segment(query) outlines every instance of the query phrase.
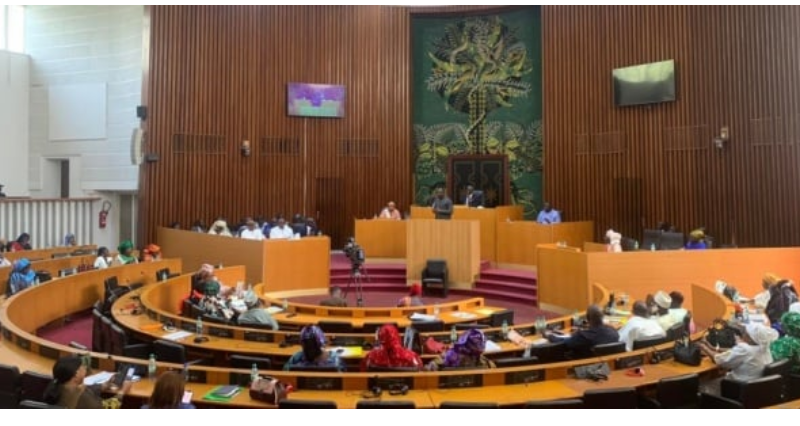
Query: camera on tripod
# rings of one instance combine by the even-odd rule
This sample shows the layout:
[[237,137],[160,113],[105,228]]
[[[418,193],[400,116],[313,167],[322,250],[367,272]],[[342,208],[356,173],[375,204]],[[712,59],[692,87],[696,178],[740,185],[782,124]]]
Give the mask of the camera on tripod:
[[350,261],[351,265],[351,272],[355,274],[355,273],[359,273],[365,261],[365,254],[363,248],[359,245],[357,243],[353,237],[351,237],[346,244],[343,249],[346,256]]

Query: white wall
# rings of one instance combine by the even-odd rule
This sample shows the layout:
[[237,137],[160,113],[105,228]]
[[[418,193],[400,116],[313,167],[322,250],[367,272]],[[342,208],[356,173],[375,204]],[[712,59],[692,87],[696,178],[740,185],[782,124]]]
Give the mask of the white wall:
[[0,168],[0,184],[5,185],[4,192],[9,196],[29,196],[28,170],[29,154],[29,101],[30,95],[29,72],[29,59],[27,55],[12,53],[5,51],[0,51],[0,157],[2,161]]
[[[130,137],[133,128],[140,126],[135,107],[141,104],[143,5],[133,6],[26,6],[26,52],[31,56],[30,87],[30,190],[33,197],[49,197],[60,192],[60,177],[51,170],[53,159],[68,159],[70,163],[70,196],[107,196],[98,191],[137,191],[138,168],[130,165]],[[59,105],[80,105],[79,91],[62,89],[80,87],[96,95],[98,86],[105,86],[105,114],[88,114],[88,108],[63,108],[53,111],[59,117],[51,117],[49,93],[59,93]],[[49,131],[54,122],[60,133],[51,138]],[[103,126],[104,132],[97,132],[97,125]],[[70,113],[79,115],[70,121]],[[74,128],[67,127],[72,120]]]

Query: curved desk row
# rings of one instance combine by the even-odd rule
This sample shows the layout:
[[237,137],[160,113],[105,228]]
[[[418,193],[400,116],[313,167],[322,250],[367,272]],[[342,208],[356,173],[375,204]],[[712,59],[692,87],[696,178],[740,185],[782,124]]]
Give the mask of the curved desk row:
[[4,253],[3,256],[10,261],[15,261],[22,258],[47,260],[45,259],[51,259],[53,255],[67,255],[76,252],[90,251],[95,253],[97,249],[97,245],[85,245],[81,246],[72,246],[56,247],[45,249],[30,250]]
[[[292,384],[297,390],[290,398],[335,400],[341,407],[353,406],[371,378],[377,377],[381,380],[407,383],[412,390],[408,395],[390,398],[414,400],[419,406],[435,406],[442,400],[495,400],[501,403],[515,404],[527,401],[576,397],[589,387],[645,386],[654,384],[659,378],[692,372],[704,373],[715,369],[708,361],[698,367],[689,367],[668,362],[647,367],[648,375],[642,378],[629,378],[620,371],[613,372],[611,380],[601,383],[591,383],[568,378],[573,367],[607,361],[612,368],[616,367],[615,358],[642,357],[645,363],[654,349],[650,348],[620,355],[541,365],[476,371],[423,372],[419,373],[323,373],[271,372],[275,377]],[[32,331],[56,318],[89,308],[98,294],[106,277],[116,275],[122,281],[150,281],[156,270],[167,267],[173,270],[180,270],[180,261],[163,261],[90,272],[57,280],[23,292],[7,300],[0,309],[3,337],[0,347],[0,362],[17,365],[21,368],[49,374],[54,358],[80,351],[37,338]],[[190,389],[194,390],[196,402],[203,404],[202,396],[215,385],[237,383],[250,376],[248,370],[197,366],[190,369]],[[145,366],[148,361],[90,352],[92,363],[96,368],[115,372],[118,361]],[[723,317],[728,310],[723,298],[711,292],[708,299],[716,302],[703,308]],[[148,379],[134,385],[133,395],[143,398],[152,390],[152,383]],[[252,400],[244,393],[228,404],[240,406],[267,406]],[[158,362],[161,371],[182,366]],[[471,389],[452,389],[459,386]],[[669,345],[664,345],[659,349],[667,349]]]
[[[76,256],[43,260],[32,262],[32,270],[37,272],[42,271],[46,271],[54,278],[58,277],[60,271],[66,269],[71,269],[76,268],[82,265],[86,265],[92,267],[96,258],[96,255],[87,255],[85,256]],[[0,268],[0,295],[5,295],[7,288],[9,278],[13,268],[12,266]]]

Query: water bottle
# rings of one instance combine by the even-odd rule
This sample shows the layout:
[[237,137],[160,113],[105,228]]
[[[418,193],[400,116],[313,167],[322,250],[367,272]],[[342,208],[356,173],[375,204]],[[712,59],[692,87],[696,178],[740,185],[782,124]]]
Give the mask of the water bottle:
[[523,355],[523,358],[530,358],[531,356],[531,350],[532,344],[528,343],[525,348]]
[[155,380],[157,371],[156,358],[154,354],[150,354],[148,364],[148,378],[152,380]]
[[634,240],[634,251],[638,251],[639,249],[639,244],[637,240]]
[[503,320],[501,327],[502,333],[503,338],[506,338],[509,332],[509,328],[508,323],[506,320]]
[[282,308],[284,312],[288,312],[289,306],[289,304],[287,299],[283,299]]
[[202,317],[198,317],[196,323],[196,334],[198,337],[203,335],[203,326]]
[[440,313],[440,308],[439,304],[435,304],[433,310],[433,315],[438,317]]
[[650,247],[650,251],[656,251],[656,247],[654,243],[651,243]]
[[742,314],[742,319],[745,324],[749,323],[749,308],[748,310],[747,306],[744,306]]
[[184,363],[183,370],[183,374],[185,383],[188,383],[190,378],[189,371],[188,363]]
[[259,372],[258,367],[256,363],[253,363],[251,370],[251,376],[250,374],[251,384],[256,382],[258,380],[259,376]]
[[456,342],[458,338],[458,334],[455,326],[454,325],[451,329],[450,336],[451,343],[455,343]]
[[575,310],[572,317],[572,324],[573,328],[576,328],[580,326],[581,318],[579,312],[576,310]]

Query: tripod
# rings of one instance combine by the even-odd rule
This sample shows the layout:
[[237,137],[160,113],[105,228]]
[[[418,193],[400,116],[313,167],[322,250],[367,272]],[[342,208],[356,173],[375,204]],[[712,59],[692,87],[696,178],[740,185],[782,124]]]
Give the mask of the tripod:
[[357,307],[363,307],[363,279],[366,278],[367,282],[372,282],[363,264],[359,265],[354,264],[351,270],[350,278],[344,296],[346,300],[352,286],[355,287]]

